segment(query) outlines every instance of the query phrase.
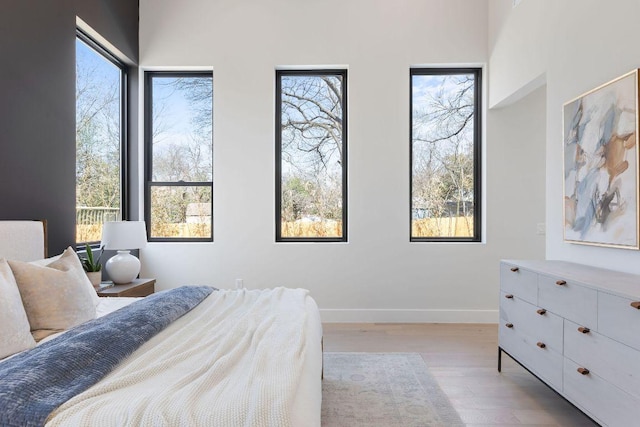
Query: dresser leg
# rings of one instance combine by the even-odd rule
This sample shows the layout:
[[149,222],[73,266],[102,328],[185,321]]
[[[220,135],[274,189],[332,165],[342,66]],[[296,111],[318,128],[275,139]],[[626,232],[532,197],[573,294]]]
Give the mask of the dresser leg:
[[501,372],[501,361],[502,351],[501,347],[498,347],[498,372]]

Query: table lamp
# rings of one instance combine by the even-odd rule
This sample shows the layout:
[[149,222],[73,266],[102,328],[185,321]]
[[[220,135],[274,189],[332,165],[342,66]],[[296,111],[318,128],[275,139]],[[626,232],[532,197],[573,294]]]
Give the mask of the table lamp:
[[140,263],[139,259],[130,254],[130,250],[145,248],[147,241],[145,221],[121,221],[119,222],[106,222],[103,224],[102,237],[102,244],[106,250],[117,250],[117,254],[109,259],[105,265],[106,272],[115,284],[131,283],[138,275],[140,271]]

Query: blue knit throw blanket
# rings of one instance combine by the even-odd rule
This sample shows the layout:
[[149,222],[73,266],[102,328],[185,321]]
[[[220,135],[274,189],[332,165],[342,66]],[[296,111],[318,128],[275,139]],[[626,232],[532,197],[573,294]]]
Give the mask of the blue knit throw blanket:
[[0,363],[0,426],[12,427],[43,426],[49,414],[66,401],[89,388],[110,373],[119,363],[152,337],[203,301],[215,288],[201,286],[185,286],[152,295],[105,316],[85,323],[48,342]]

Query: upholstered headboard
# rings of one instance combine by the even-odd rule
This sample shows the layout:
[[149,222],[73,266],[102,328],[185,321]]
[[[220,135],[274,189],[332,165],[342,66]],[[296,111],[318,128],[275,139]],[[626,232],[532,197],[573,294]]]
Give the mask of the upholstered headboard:
[[0,258],[27,261],[31,261],[47,257],[46,240],[46,221],[20,220],[0,220]]

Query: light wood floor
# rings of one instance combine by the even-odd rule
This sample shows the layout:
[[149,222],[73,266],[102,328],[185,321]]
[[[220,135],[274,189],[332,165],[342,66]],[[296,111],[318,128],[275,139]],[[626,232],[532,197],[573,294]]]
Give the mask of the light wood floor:
[[497,325],[473,324],[324,324],[324,352],[413,352],[420,353],[434,376],[467,426],[598,426],[591,420],[503,353],[502,373],[497,373]]

